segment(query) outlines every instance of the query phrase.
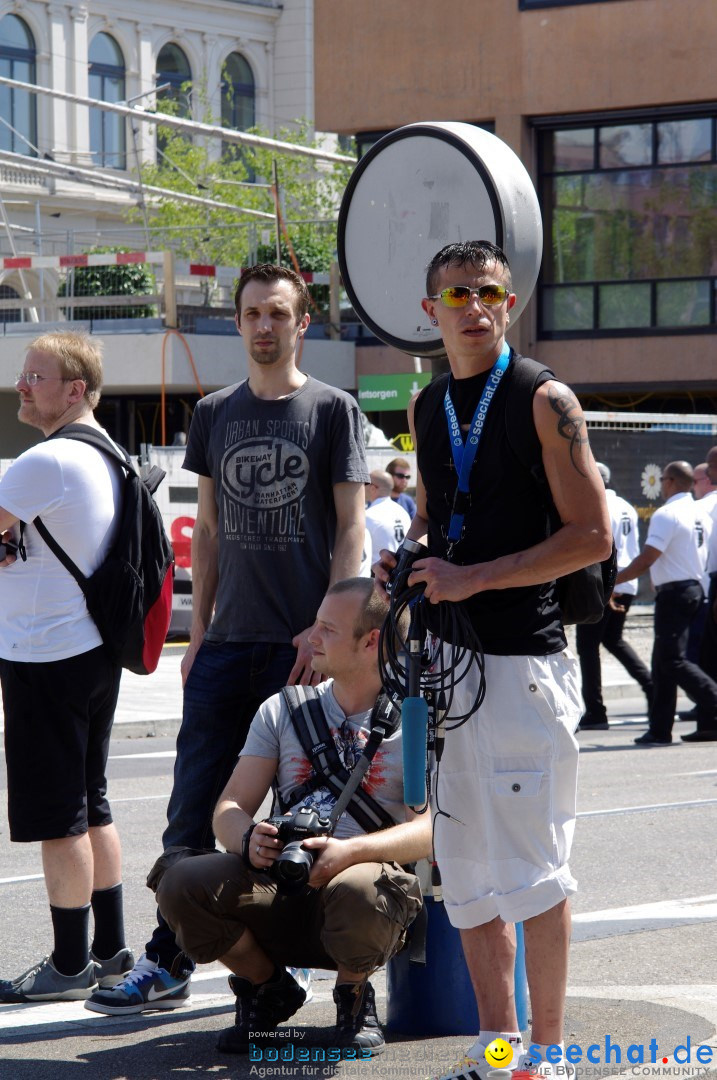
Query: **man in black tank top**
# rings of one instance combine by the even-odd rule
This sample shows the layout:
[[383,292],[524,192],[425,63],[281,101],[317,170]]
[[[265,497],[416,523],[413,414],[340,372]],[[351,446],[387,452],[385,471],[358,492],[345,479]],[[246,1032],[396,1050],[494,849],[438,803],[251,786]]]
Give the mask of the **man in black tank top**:
[[[590,451],[583,414],[573,393],[546,373],[521,416],[521,397],[510,385],[520,358],[506,345],[505,336],[515,299],[505,253],[486,241],[449,245],[429,264],[423,310],[442,335],[452,372],[427,386],[409,406],[409,421],[417,453],[417,511],[407,536],[428,545],[429,556],[415,561],[408,586],[424,583],[429,606],[445,601],[462,602],[485,651],[486,696],[481,707],[463,725],[450,730],[451,715],[468,711],[477,691],[477,664],[456,688],[442,757],[431,796],[441,811],[433,830],[448,917],[459,930],[477,998],[481,1030],[463,1061],[441,1079],[487,1076],[486,1047],[497,1036],[512,1042],[514,1068],[536,1066],[546,1078],[556,1074],[545,1053],[548,1044],[561,1044],[570,926],[569,896],[577,889],[568,866],[575,815],[577,745],[574,735],[582,710],[575,658],[567,651],[554,580],[609,556],[613,544],[603,485]],[[515,940],[512,923],[524,921],[527,972],[532,1008],[532,1043],[524,1054],[512,995]],[[515,449],[515,430],[534,438],[536,468],[542,466],[563,527],[551,532],[542,489]],[[384,551],[375,576],[384,583],[396,559]],[[453,503],[460,476],[467,497]],[[479,439],[471,467],[471,437]]]

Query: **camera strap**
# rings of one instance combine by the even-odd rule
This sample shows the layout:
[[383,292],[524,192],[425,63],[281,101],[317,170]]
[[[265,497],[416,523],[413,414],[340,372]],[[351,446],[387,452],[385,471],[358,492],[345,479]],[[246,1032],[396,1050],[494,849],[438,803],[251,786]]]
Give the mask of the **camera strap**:
[[[374,705],[370,720],[370,733],[361,755],[350,773],[342,763],[328,724],[319,696],[313,686],[293,685],[282,690],[296,734],[311,765],[314,774],[308,781],[291,791],[286,799],[282,799],[277,791],[277,799],[281,813],[301,802],[318,787],[327,787],[342,804],[333,820],[346,808],[359,826],[368,833],[395,825],[397,821],[361,785],[361,781],[383,739],[393,734],[400,721],[400,712],[392,698],[381,692]],[[352,777],[354,790],[347,799],[342,797]]]

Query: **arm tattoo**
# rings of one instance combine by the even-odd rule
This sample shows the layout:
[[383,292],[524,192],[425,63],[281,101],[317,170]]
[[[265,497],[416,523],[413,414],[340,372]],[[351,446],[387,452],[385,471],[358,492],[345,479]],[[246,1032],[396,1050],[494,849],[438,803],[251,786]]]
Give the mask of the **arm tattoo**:
[[551,407],[558,415],[557,429],[560,436],[568,441],[571,463],[581,476],[587,475],[580,466],[580,461],[582,454],[582,448],[588,444],[588,438],[585,430],[586,424],[584,417],[578,414],[579,404],[574,394],[567,387],[555,383],[548,388],[548,396]]

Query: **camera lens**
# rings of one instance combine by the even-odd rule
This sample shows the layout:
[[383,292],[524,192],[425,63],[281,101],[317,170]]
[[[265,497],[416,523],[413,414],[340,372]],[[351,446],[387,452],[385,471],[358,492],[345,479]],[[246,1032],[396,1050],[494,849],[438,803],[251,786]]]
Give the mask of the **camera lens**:
[[302,848],[302,841],[292,841],[285,846],[273,864],[271,873],[277,883],[279,891],[284,894],[288,894],[300,891],[307,884],[314,858],[309,851]]

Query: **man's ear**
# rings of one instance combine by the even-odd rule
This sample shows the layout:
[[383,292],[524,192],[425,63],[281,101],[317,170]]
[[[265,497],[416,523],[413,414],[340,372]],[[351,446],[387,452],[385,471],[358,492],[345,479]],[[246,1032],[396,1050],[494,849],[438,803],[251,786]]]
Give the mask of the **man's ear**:
[[366,636],[365,646],[367,650],[373,651],[377,651],[380,637],[380,630],[377,628],[373,628]]
[[235,324],[237,331],[241,336],[242,333],[241,327],[240,325],[239,314],[235,312],[234,318]]
[[507,307],[507,311],[511,310],[517,301],[517,297],[515,293],[510,293],[508,299]]
[[302,318],[299,322],[298,327],[298,333],[300,337],[303,337],[311,321],[308,311]]
[[421,305],[424,311],[428,316],[430,321],[435,318],[435,302],[426,297],[421,301]]

